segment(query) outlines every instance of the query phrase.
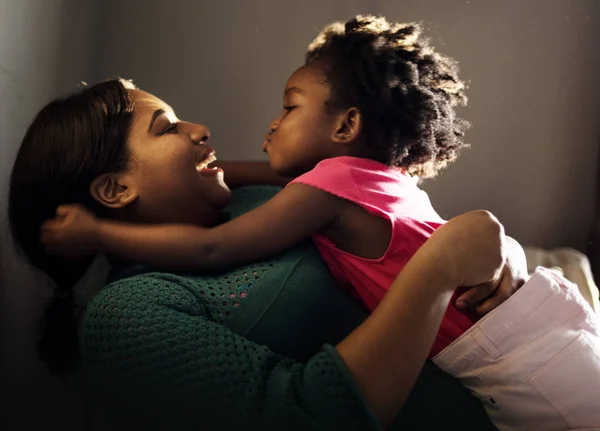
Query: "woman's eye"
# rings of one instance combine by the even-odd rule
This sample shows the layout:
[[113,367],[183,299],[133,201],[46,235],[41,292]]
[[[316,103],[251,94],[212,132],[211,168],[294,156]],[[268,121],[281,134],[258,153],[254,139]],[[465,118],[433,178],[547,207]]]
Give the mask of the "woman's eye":
[[290,112],[291,111],[297,106],[295,105],[284,105],[283,107],[284,111]]
[[161,135],[172,133],[176,133],[177,131],[177,123],[170,123],[161,133]]

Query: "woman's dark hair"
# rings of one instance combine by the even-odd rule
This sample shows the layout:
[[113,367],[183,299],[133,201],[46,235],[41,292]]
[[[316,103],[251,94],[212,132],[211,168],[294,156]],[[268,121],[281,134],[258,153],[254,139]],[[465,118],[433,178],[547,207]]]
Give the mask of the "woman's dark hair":
[[44,330],[38,345],[38,353],[51,372],[57,374],[72,371],[79,362],[78,336],[73,311],[73,287],[86,270],[91,262],[72,262],[46,253],[39,240],[40,228],[44,221],[53,217],[58,206],[67,203],[79,203],[100,214],[103,208],[91,197],[89,189],[92,181],[101,174],[121,171],[127,167],[128,155],[126,142],[133,117],[133,104],[129,90],[135,87],[131,82],[119,79],[112,79],[83,89],[74,94],[52,101],[41,110],[28,128],[17,155],[10,178],[8,217],[13,239],[33,265],[51,277],[56,284],[56,293],[44,315]]
[[332,112],[338,112],[353,106],[358,108],[363,118],[364,128],[372,158],[388,165],[405,168],[411,173],[424,177],[434,177],[438,171],[456,158],[460,149],[466,146],[462,138],[469,124],[457,117],[454,110],[455,106],[466,104],[465,86],[458,76],[458,68],[453,60],[436,52],[427,40],[421,34],[422,28],[417,24],[388,23],[384,17],[358,16],[345,23],[337,22],[326,27],[309,46],[306,56],[306,65],[317,62],[323,65],[326,80],[331,88],[331,95],[326,108]]

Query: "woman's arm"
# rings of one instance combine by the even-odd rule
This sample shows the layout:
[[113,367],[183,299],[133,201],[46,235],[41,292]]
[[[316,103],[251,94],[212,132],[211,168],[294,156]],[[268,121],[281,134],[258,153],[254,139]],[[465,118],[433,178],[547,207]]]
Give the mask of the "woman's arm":
[[253,185],[264,185],[285,186],[292,180],[291,178],[283,177],[276,173],[270,166],[268,162],[248,161],[218,161],[210,165],[222,168],[224,172],[224,179],[227,185],[231,188]]
[[382,301],[367,320],[337,346],[338,350],[371,404],[373,411],[384,426],[388,424],[403,405],[428,355],[453,292],[459,286],[472,286],[484,283],[496,284],[501,275],[505,260],[504,232],[502,226],[488,212],[476,211],[454,218],[435,232],[403,269]]
[[104,252],[141,263],[171,270],[216,270],[230,268],[272,256],[286,249],[326,227],[339,217],[342,200],[315,187],[302,184],[291,184],[261,206],[229,222],[213,228],[205,228],[189,225],[143,225],[126,223],[105,219],[97,219],[83,207],[74,205],[61,206],[57,211],[57,219],[46,222],[42,227],[41,241],[55,251],[73,257],[79,257],[97,252]]

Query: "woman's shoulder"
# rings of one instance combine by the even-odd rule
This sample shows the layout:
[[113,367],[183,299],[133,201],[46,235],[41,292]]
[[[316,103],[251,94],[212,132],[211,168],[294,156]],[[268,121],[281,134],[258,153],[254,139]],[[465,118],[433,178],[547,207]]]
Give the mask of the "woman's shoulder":
[[189,314],[205,315],[205,308],[203,302],[194,295],[190,280],[180,275],[158,272],[145,272],[141,271],[137,274],[123,277],[110,282],[92,298],[86,309],[84,320],[84,329],[89,322],[116,318],[120,319],[124,314],[149,317],[157,308],[174,308]]
[[[226,327],[235,333],[250,337],[292,357],[306,357],[324,342],[337,342],[365,317],[360,307],[337,288],[327,268],[311,241],[304,241],[274,258],[218,273],[187,273],[175,274],[145,271],[143,267],[120,275],[123,277],[110,283],[94,297],[86,311],[82,331],[89,342],[89,334],[100,332],[135,332],[140,321],[169,323],[182,318],[194,318],[197,325],[202,323],[203,319]],[[272,329],[282,327],[298,342],[289,344],[289,338],[281,331]],[[314,323],[309,329],[306,325],[307,320]]]
[[334,285],[328,270],[311,241],[305,241],[272,258],[223,272],[206,272],[174,273],[160,272],[152,268],[141,266],[135,266],[114,271],[109,278],[109,283],[93,297],[87,307],[84,322],[118,316],[122,315],[122,308],[126,306],[128,315],[132,313],[158,315],[163,313],[165,306],[176,309],[187,314],[207,316],[213,318],[215,313],[220,314],[223,301],[234,305],[238,296],[249,299],[256,297],[256,301],[245,301],[244,314],[248,316],[261,316],[283,291],[287,297],[298,291],[305,292],[313,290],[331,289]]

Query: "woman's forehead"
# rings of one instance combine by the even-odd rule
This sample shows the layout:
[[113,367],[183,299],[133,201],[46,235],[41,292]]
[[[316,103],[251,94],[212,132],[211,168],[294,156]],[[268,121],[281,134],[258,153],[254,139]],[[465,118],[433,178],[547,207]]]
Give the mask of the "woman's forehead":
[[136,90],[130,90],[135,106],[135,114],[138,116],[151,115],[157,110],[161,109],[167,111],[172,111],[172,108],[165,102],[153,95],[144,91],[135,89]]
[[157,112],[164,112],[170,117],[175,117],[172,108],[165,102],[150,93],[135,89],[137,90],[130,90],[132,98],[134,102],[134,120],[132,133],[135,134],[148,129]]

